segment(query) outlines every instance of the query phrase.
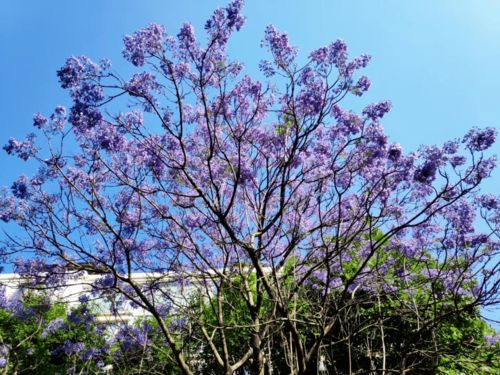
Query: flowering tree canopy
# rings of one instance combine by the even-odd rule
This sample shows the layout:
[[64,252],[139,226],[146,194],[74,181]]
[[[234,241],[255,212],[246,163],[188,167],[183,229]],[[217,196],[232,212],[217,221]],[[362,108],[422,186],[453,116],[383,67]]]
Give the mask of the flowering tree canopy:
[[[57,288],[84,271],[101,275],[92,286],[93,294],[148,310],[161,333],[163,342],[182,374],[193,374],[203,365],[202,352],[211,358],[222,374],[232,374],[248,367],[252,373],[314,373],[327,365],[339,373],[353,373],[361,352],[368,370],[383,374],[436,368],[439,364],[430,353],[439,352],[435,331],[448,318],[499,302],[499,247],[500,201],[496,196],[481,193],[479,187],[496,166],[496,159],[486,153],[497,137],[494,128],[472,129],[463,137],[408,153],[387,138],[380,121],[392,109],[388,100],[368,105],[358,114],[340,105],[346,95],[362,96],[370,87],[370,80],[358,72],[369,63],[370,56],[348,57],[347,46],[341,39],[311,52],[303,64],[286,34],[268,25],[262,43],[269,56],[259,64],[264,79],[260,81],[243,74],[243,64],[230,58],[226,51],[231,35],[243,26],[242,0],[235,0],[215,11],[205,25],[205,38],[197,38],[192,24],[183,25],[177,35],[169,35],[162,25],[152,24],[125,37],[123,55],[138,71],[126,79],[113,70],[108,60],[95,62],[84,56],[70,57],[56,75],[74,102],[68,111],[59,105],[49,117],[37,113],[34,118],[35,133],[22,140],[11,139],[4,148],[9,154],[38,163],[38,173],[20,177],[1,194],[0,219],[18,224],[25,236],[10,238],[2,249],[5,262],[13,262],[16,271],[34,282]],[[358,341],[355,354],[350,347],[343,369],[328,354],[331,348],[353,342],[368,331],[370,340]],[[394,317],[405,318],[411,328],[400,348],[391,343]],[[233,351],[235,330],[245,335],[238,349]],[[238,304],[226,293],[237,290]],[[136,272],[145,275],[138,282]]]

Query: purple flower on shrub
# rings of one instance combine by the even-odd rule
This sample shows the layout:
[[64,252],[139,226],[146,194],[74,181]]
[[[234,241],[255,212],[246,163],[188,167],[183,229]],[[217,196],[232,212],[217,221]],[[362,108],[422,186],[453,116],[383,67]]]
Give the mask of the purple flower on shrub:
[[53,334],[57,331],[66,327],[66,324],[62,318],[56,318],[56,319],[50,322],[42,333],[42,338],[46,338],[48,336]]
[[487,345],[492,346],[496,345],[499,341],[500,343],[500,334],[496,334],[494,335],[487,335],[485,336],[485,340],[487,344]]

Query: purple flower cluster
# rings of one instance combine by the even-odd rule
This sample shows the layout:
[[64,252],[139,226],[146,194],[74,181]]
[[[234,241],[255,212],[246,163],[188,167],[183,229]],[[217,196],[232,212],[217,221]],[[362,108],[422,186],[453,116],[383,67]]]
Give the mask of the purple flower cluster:
[[[100,111],[96,108],[104,98],[103,90],[99,83],[104,70],[109,66],[108,62],[98,65],[88,58],[83,56],[69,58],[66,63],[58,72],[59,79],[63,88],[69,88],[74,104],[70,112],[69,121],[80,131],[84,131],[93,127],[103,119]],[[61,129],[64,123],[66,114],[61,107],[56,109],[55,113],[52,118],[52,122]]]
[[357,82],[350,90],[354,95],[360,96],[370,88],[371,84],[371,82],[368,77],[364,76],[361,76]]
[[435,180],[438,167],[437,163],[436,162],[432,160],[427,160],[429,161],[423,162],[425,163],[416,169],[414,176],[414,180],[420,183],[426,184],[430,184]]
[[81,353],[85,348],[85,344],[82,342],[73,342],[70,340],[66,340],[63,345],[62,349],[66,355],[69,355]]
[[48,119],[39,113],[36,113],[34,116],[33,120],[33,124],[35,127],[40,129],[45,128],[45,127],[48,123]]
[[125,36],[123,40],[124,44],[123,56],[135,66],[143,66],[147,57],[160,54],[163,48],[163,44],[165,37],[165,29],[162,25],[151,23],[150,25],[133,33],[134,34]]
[[396,143],[389,146],[388,153],[388,159],[392,162],[397,162],[401,156],[403,151],[401,145],[398,143]]
[[[364,54],[360,56],[355,58],[347,64],[345,70],[345,74],[348,76],[352,76],[354,72],[358,70],[367,66],[371,59],[371,56]],[[367,84],[369,87],[369,82],[366,77],[362,80],[362,85],[366,86]]]
[[493,128],[487,128],[483,129],[473,128],[464,136],[463,141],[468,148],[474,151],[483,151],[489,148],[496,140],[497,130]]
[[337,122],[337,126],[340,127],[341,131],[346,134],[355,134],[361,131],[364,123],[363,119],[353,112],[351,111],[346,111],[338,105],[334,105],[332,109],[332,114]]
[[75,56],[68,58],[65,64],[57,73],[62,88],[74,88],[80,85],[81,82],[84,81],[97,78],[101,71],[101,67],[86,56],[73,57]]
[[139,128],[143,124],[144,120],[144,112],[137,110],[133,110],[133,111],[122,113],[118,116],[117,120],[119,128],[122,128],[122,131],[125,132],[131,131]]
[[325,47],[320,48],[312,52],[309,56],[313,62],[320,66],[335,65],[338,69],[342,71],[345,67],[348,55],[347,54],[347,46],[344,41],[339,39],[329,45]]
[[60,330],[64,330],[67,329],[67,325],[63,318],[56,318],[47,325],[47,326],[44,330],[41,335],[42,338],[45,338],[55,333]]
[[288,35],[285,33],[279,32],[274,26],[270,25],[266,27],[264,39],[262,42],[262,45],[266,46],[272,54],[275,62],[278,66],[282,67],[290,65],[294,60],[297,55],[298,51],[296,47],[292,46],[289,42]]
[[23,175],[23,176],[18,177],[18,178],[13,184],[11,188],[11,190],[13,194],[16,198],[22,199],[26,199],[30,196],[29,187],[29,182],[27,177]]
[[35,156],[38,150],[35,143],[36,137],[34,133],[30,133],[23,141],[21,141],[11,138],[8,142],[3,148],[9,155],[14,155],[20,158],[25,161],[26,161],[31,157]]
[[389,101],[382,101],[377,103],[371,104],[364,108],[363,113],[366,117],[374,121],[378,121],[377,120],[382,118],[385,114],[389,112],[392,106],[391,102]]
[[480,195],[477,199],[478,202],[481,207],[486,209],[487,210],[495,210],[500,208],[500,198],[491,194],[483,194],[485,195]]
[[500,333],[497,333],[493,335],[487,335],[485,336],[485,340],[488,346],[493,346],[500,342]]
[[133,96],[140,96],[151,100],[152,97],[151,94],[152,91],[159,91],[160,86],[156,80],[156,78],[153,74],[146,72],[141,72],[143,73],[134,74],[124,88]]
[[92,128],[99,124],[103,117],[101,113],[98,108],[93,107],[81,102],[77,101],[71,109],[69,120],[77,129],[84,131]]
[[212,39],[217,38],[220,42],[220,44],[225,44],[227,41],[233,29],[239,31],[244,24],[246,18],[241,13],[244,2],[243,0],[233,0],[224,8],[220,8],[215,10],[211,18],[205,23],[205,29]]

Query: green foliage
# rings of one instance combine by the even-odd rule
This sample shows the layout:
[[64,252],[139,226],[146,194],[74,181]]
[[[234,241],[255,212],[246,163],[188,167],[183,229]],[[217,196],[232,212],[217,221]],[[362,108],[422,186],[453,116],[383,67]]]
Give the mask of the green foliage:
[[448,348],[449,352],[443,352],[439,359],[438,374],[449,375],[476,374],[479,375],[500,374],[500,342],[490,346],[485,340],[486,335],[494,333],[480,317],[476,314],[471,316],[462,316],[452,322],[447,322],[439,332],[439,340],[442,346]]

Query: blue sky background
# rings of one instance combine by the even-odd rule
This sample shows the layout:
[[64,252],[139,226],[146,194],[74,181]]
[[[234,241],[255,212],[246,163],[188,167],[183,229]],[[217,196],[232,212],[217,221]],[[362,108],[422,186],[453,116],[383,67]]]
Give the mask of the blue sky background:
[[[231,41],[232,56],[244,62],[249,73],[255,72],[264,52],[259,46],[265,26],[272,23],[279,29],[288,32],[291,40],[305,56],[314,49],[340,37],[347,42],[353,55],[368,53],[374,57],[366,72],[373,83],[369,93],[357,101],[356,106],[388,98],[393,102],[393,110],[383,121],[391,140],[401,143],[406,151],[415,150],[419,144],[441,143],[448,139],[462,136],[471,126],[500,126],[500,2],[495,0],[424,0],[412,1],[390,0],[248,0],[244,12],[247,18],[246,27]],[[224,0],[89,0],[79,1],[57,0],[2,0],[0,7],[0,145],[4,145],[10,137],[22,137],[32,130],[32,116],[36,111],[49,115],[57,104],[70,104],[67,95],[59,86],[55,73],[68,56],[84,54],[96,60],[102,57],[110,58],[116,71],[128,70],[130,65],[121,58],[122,37],[151,22],[164,23],[169,33],[176,34],[182,22],[191,21],[200,34],[204,23],[215,7],[224,5]],[[20,174],[31,171],[28,165],[0,151],[0,186],[9,185]],[[500,174],[499,170],[484,186],[485,191],[499,194]],[[496,144],[492,152],[500,155],[500,144]]]

